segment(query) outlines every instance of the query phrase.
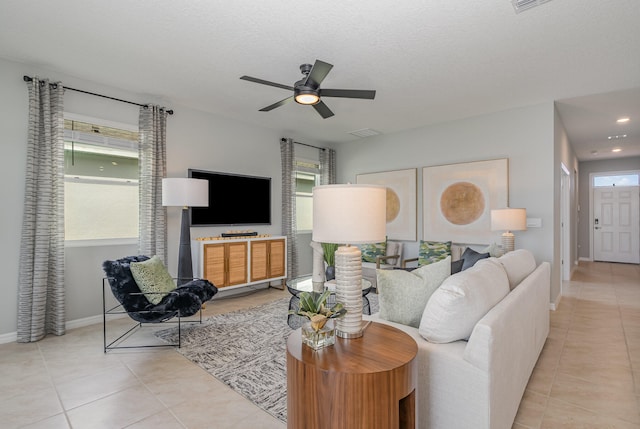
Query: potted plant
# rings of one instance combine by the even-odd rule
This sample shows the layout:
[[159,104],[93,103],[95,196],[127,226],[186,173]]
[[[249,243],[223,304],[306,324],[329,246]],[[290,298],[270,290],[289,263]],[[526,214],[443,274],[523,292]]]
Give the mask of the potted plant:
[[299,306],[297,310],[290,310],[288,314],[295,314],[306,317],[309,321],[302,326],[301,332],[303,343],[315,349],[331,345],[335,343],[335,330],[332,320],[345,314],[346,310],[341,303],[337,303],[329,308],[327,305],[327,300],[330,295],[330,291],[326,290],[322,293],[316,292],[301,292],[299,296]]
[[335,243],[321,243],[323,251],[323,256],[326,263],[327,267],[325,271],[325,275],[326,281],[334,280],[335,276],[335,253],[339,245]]

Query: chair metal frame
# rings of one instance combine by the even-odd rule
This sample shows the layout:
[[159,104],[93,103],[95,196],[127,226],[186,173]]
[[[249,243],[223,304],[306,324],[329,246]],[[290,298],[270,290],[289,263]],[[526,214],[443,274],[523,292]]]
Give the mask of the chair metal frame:
[[[107,344],[107,315],[119,315],[126,314],[129,318],[129,312],[124,309],[123,305],[119,303],[111,308],[107,309],[106,296],[106,289],[109,284],[108,280],[114,277],[103,277],[102,286],[103,316],[103,349],[106,354],[108,350],[121,349],[138,348],[181,347],[182,317],[179,310],[167,311],[167,315],[173,314],[165,320],[157,322],[138,322],[119,336],[114,340]],[[153,344],[145,345],[130,345],[124,346],[114,345],[135,331],[143,327],[144,324],[177,324],[178,328],[178,343]],[[202,324],[202,305],[199,312],[199,320],[187,322],[191,323],[198,323]],[[136,311],[136,313],[158,313],[158,311],[149,311],[144,310],[140,311]],[[143,292],[133,293],[136,295],[143,295]],[[160,292],[152,292],[166,295],[168,293]],[[169,321],[172,319],[177,317],[177,321]],[[169,292],[169,294],[178,294],[175,292]]]

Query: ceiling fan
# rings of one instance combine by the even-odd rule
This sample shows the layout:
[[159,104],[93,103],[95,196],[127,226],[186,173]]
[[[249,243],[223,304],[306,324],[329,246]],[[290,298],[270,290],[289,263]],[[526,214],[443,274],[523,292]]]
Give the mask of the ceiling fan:
[[304,64],[300,65],[300,69],[304,77],[292,86],[285,85],[272,82],[244,75],[240,79],[293,91],[293,95],[259,110],[266,112],[281,106],[293,100],[300,104],[307,105],[312,105],[317,112],[325,119],[335,115],[320,98],[325,97],[333,97],[367,99],[374,99],[376,91],[372,90],[327,89],[326,90],[319,87],[334,65],[318,60],[313,64]]

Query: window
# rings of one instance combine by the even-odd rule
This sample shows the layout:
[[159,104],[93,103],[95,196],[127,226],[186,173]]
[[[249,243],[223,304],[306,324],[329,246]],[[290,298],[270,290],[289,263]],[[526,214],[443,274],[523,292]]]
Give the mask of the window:
[[318,163],[312,161],[296,160],[296,212],[297,232],[311,232],[313,224],[313,216],[312,193],[313,187],[320,184],[320,167]]
[[84,118],[77,120],[66,116],[64,133],[65,147],[65,240],[128,239],[138,238],[138,132],[136,127],[119,124],[100,125],[98,120]]
[[631,173],[632,174],[608,175],[594,176],[593,181],[593,187],[607,187],[616,186],[620,187],[629,186],[639,186],[639,178],[640,174],[636,173],[635,174]]

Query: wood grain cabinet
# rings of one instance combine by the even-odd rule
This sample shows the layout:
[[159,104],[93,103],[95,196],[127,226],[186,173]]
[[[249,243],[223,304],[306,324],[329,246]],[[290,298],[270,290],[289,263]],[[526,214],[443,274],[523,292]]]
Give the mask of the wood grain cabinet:
[[192,240],[193,270],[196,277],[209,279],[217,288],[232,288],[281,280],[281,284],[286,278],[286,237],[259,237],[218,240]]
[[253,240],[250,242],[251,252],[251,282],[262,281],[268,279],[277,278],[285,276],[285,263],[286,251],[284,239],[276,239],[272,240]]

